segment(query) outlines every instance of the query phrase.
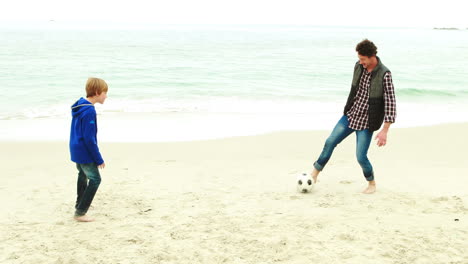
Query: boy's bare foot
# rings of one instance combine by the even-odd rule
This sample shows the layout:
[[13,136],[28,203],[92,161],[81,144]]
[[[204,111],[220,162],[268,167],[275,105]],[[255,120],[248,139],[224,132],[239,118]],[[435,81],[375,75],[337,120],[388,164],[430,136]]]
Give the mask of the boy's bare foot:
[[75,216],[74,219],[79,222],[93,222],[94,220],[94,219],[89,217],[85,215],[81,216]]
[[365,194],[371,194],[376,192],[376,185],[375,181],[369,181],[369,185],[368,186],[363,192]]

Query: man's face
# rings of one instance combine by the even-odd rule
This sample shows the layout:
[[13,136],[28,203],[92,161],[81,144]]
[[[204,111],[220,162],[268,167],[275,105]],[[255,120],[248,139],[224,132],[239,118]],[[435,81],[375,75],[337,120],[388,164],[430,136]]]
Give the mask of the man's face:
[[363,67],[367,69],[371,62],[371,58],[367,56],[365,56],[358,54],[359,62]]

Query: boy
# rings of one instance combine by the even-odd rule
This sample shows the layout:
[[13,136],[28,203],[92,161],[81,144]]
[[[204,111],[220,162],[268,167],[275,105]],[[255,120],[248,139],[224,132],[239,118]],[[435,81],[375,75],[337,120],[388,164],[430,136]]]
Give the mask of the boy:
[[86,85],[86,99],[82,98],[72,105],[72,120],[69,146],[72,161],[75,162],[78,170],[77,193],[76,209],[74,219],[80,222],[90,222],[94,220],[86,215],[101,181],[100,174],[98,168],[104,169],[105,164],[98,147],[96,138],[97,132],[96,112],[94,106],[95,103],[103,104],[107,97],[108,85],[104,80],[97,78],[88,78]]

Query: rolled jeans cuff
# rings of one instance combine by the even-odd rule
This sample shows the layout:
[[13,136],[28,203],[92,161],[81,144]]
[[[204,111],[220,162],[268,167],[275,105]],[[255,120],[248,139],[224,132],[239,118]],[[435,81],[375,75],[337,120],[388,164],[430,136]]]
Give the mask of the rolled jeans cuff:
[[82,210],[76,209],[74,216],[77,217],[84,216],[87,212]]
[[365,175],[366,180],[369,181],[373,181],[374,179],[374,173],[373,172],[369,175]]
[[323,170],[324,166],[321,165],[316,162],[313,164],[313,165],[316,170],[321,171]]

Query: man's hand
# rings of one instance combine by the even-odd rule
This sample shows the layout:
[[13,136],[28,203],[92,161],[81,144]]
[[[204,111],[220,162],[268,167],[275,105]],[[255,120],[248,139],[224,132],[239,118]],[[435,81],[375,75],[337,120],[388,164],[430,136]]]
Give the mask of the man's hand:
[[387,142],[387,135],[389,128],[391,124],[392,123],[386,122],[385,122],[383,127],[381,131],[377,134],[375,138],[377,141],[377,145],[380,147],[385,146]]
[[104,169],[105,167],[105,163],[101,163],[103,164],[98,165],[99,170],[100,169]]
[[380,147],[385,146],[387,141],[387,131],[383,130],[382,130],[376,135],[375,139],[377,140],[377,145]]

